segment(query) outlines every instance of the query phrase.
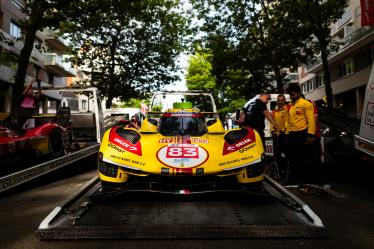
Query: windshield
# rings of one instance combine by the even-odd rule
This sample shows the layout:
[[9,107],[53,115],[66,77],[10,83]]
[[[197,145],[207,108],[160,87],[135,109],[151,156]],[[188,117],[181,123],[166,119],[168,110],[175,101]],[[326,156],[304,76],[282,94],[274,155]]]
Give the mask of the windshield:
[[167,93],[165,94],[156,94],[154,97],[150,107],[151,111],[159,111],[163,112],[169,109],[173,108],[173,103],[177,102],[181,103],[184,102],[188,102],[192,103],[193,108],[197,108],[202,112],[215,112],[214,107],[214,103],[212,103],[211,95],[201,94],[195,94],[183,93],[185,94],[180,93],[174,94]]
[[159,131],[162,135],[167,136],[185,135],[196,136],[200,136],[206,133],[207,129],[205,118],[201,114],[189,113],[166,113],[161,117],[160,122]]

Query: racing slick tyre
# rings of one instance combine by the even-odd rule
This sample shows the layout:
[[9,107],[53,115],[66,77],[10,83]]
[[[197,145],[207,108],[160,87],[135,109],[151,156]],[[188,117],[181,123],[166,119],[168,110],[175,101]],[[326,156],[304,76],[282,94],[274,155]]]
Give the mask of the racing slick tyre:
[[57,129],[54,129],[49,135],[49,140],[48,142],[50,155],[54,158],[59,157],[65,154],[65,149],[63,135],[61,131]]

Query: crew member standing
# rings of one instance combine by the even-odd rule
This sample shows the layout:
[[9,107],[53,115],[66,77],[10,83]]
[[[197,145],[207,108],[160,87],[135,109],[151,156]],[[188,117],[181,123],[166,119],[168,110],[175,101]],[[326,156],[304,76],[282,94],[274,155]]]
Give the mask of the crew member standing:
[[291,102],[288,107],[289,115],[289,120],[286,131],[288,144],[288,154],[290,169],[289,181],[295,181],[300,189],[304,189],[306,167],[308,161],[312,161],[312,151],[311,147],[315,140],[315,128],[314,107],[312,103],[301,97],[301,90],[299,84],[289,84],[287,92],[290,94]]
[[268,110],[266,105],[270,100],[270,95],[267,93],[262,93],[259,98],[255,99],[243,108],[239,122],[238,122],[240,126],[247,126],[251,128],[256,130],[259,134],[262,140],[263,146],[265,143],[264,133],[265,123],[265,117],[273,126],[277,131],[277,126],[271,114]]
[[286,108],[286,100],[284,94],[279,94],[277,98],[277,108],[272,111],[273,118],[276,124],[277,124],[278,130],[271,129],[272,134],[273,138],[274,150],[274,156],[280,171],[280,176],[284,176],[286,172],[287,159],[286,158],[286,149],[285,138],[286,126],[289,120],[289,116],[288,112]]

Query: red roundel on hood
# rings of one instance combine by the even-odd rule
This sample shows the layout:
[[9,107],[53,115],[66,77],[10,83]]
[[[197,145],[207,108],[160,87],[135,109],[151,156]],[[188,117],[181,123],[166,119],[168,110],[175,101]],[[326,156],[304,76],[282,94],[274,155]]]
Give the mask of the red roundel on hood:
[[134,136],[141,136],[134,131],[130,130],[126,130],[120,127],[115,127],[111,129],[109,137],[109,142],[110,142],[123,149],[127,151],[137,155],[142,156],[142,152],[140,140],[139,139],[135,139],[137,143],[133,143],[130,141],[134,141]]
[[[244,128],[246,129],[230,131],[229,133],[232,133],[225,136],[232,135],[234,138],[230,140],[231,142],[230,144],[225,138],[225,141],[222,154],[225,155],[234,152],[255,142],[256,142],[255,134],[253,130],[249,128]],[[238,139],[236,140],[235,138],[237,135]],[[243,132],[245,132],[245,134],[243,137]]]

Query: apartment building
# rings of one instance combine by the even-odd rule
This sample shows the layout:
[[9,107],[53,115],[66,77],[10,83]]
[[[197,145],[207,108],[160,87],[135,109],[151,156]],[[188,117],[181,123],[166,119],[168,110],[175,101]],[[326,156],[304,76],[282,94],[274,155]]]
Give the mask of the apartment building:
[[[63,55],[68,52],[68,48],[64,43],[64,41],[57,36],[50,30],[47,29],[42,32],[37,31],[37,37],[34,43],[34,48],[31,55],[26,78],[25,80],[26,84],[33,78],[40,78],[42,82],[42,87],[57,87],[66,86],[71,80],[70,78],[76,76],[75,70],[64,66]],[[9,52],[16,56],[20,55],[23,44],[19,39],[21,36],[21,29],[19,23],[25,17],[21,10],[24,4],[24,0],[1,0],[0,11],[0,31],[5,38],[14,42],[13,46],[8,45],[6,42],[0,41],[0,46],[1,52]],[[18,64],[4,61],[0,66],[0,112],[9,112],[11,108],[12,89],[14,84],[14,78]],[[63,97],[57,93],[56,94],[46,93],[39,107],[39,113],[48,113],[52,106],[59,106]]]
[[[338,51],[332,52],[328,58],[332,88],[334,99],[334,107],[339,108],[350,116],[359,119],[361,116],[362,108],[365,92],[365,87],[368,82],[370,72],[374,59],[374,26],[361,26],[361,9],[360,0],[349,0],[348,5],[342,17],[335,23],[331,26],[331,36],[341,43]],[[321,59],[317,59],[314,63],[300,67],[298,71],[302,90],[306,98],[316,101],[320,104],[325,96],[324,75]]]

